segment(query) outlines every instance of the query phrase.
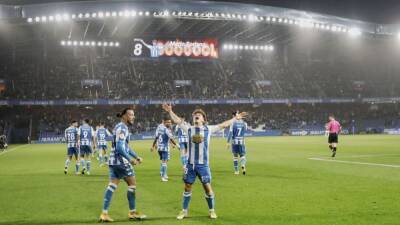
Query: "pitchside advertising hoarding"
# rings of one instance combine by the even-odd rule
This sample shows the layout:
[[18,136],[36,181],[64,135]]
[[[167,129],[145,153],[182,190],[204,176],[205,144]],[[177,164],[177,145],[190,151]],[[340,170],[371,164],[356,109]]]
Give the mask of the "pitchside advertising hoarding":
[[219,54],[218,49],[218,43],[217,39],[198,39],[194,40],[178,39],[151,39],[133,38],[132,46],[131,57],[149,57],[154,58],[167,57],[190,58],[203,58],[214,59],[218,58]]

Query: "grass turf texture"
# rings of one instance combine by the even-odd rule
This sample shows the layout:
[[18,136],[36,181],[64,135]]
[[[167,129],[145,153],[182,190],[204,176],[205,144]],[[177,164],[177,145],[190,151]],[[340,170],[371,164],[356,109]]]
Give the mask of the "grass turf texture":
[[[178,222],[175,217],[181,208],[183,187],[178,150],[172,150],[172,157],[168,169],[170,181],[162,184],[159,177],[159,161],[157,152],[149,153],[151,141],[136,141],[131,144],[144,159],[144,164],[135,167],[138,182],[137,189],[137,208],[149,216],[145,221],[127,221],[126,183],[121,183],[115,193],[111,204],[110,215],[116,220],[115,224],[133,224],[131,223],[168,225],[179,224],[230,224],[319,225],[400,224],[400,168],[391,168],[369,165],[357,165],[308,160],[312,157],[328,159],[330,154],[324,137],[267,137],[267,138],[247,138],[248,164],[248,175],[233,176],[232,154],[227,150],[224,139],[213,139],[211,147],[211,167],[213,178],[213,186],[216,196],[216,208],[219,218],[212,222],[207,216],[208,211],[200,181],[196,180],[189,212],[190,218]],[[66,148],[64,144],[50,145],[40,145],[10,146],[10,152],[0,154],[0,224],[96,224],[101,211],[104,191],[108,181],[108,167],[99,167],[96,160],[92,158],[92,174],[88,176],[74,176],[74,161],[70,166],[70,174],[63,175]],[[400,136],[341,136],[338,151],[337,160],[400,165]]]

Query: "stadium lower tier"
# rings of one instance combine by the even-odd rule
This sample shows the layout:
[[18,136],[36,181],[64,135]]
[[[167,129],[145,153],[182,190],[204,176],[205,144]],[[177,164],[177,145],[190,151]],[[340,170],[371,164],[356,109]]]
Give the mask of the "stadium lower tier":
[[[323,135],[329,115],[334,115],[338,121],[342,124],[344,133],[381,133],[386,132],[395,133],[400,126],[400,103],[377,104],[345,103],[342,104],[284,104],[252,105],[246,104],[240,105],[176,105],[175,110],[180,116],[185,117],[187,121],[191,121],[191,114],[194,109],[201,108],[206,111],[209,124],[217,124],[231,118],[232,112],[237,111],[246,111],[250,115],[245,119],[249,126],[248,136],[267,135]],[[19,106],[1,107],[0,112],[0,134],[6,134],[10,143],[27,142],[33,140],[59,140],[55,137],[63,137],[65,129],[73,119],[80,121],[85,118],[89,118],[94,129],[100,122],[104,122],[110,131],[118,121],[116,113],[126,106],[120,105],[118,106]],[[152,137],[157,126],[165,114],[159,105],[151,105],[149,106],[135,106],[136,114],[135,124],[130,128],[134,138],[140,139]]]

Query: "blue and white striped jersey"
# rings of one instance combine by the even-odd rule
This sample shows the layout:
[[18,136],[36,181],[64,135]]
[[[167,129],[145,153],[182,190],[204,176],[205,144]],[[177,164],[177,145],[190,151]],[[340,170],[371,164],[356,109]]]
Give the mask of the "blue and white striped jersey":
[[120,141],[124,143],[123,148],[124,151],[129,152],[129,130],[126,124],[125,124],[121,122],[117,124],[113,130],[112,146],[109,157],[109,161],[108,164],[111,165],[125,165],[129,164],[129,161],[122,156],[117,150],[117,142],[119,142]]
[[107,138],[112,135],[111,134],[106,128],[102,127],[103,128],[98,128],[96,131],[96,141],[98,146],[108,145],[107,144]]
[[[176,132],[178,136],[178,140],[179,144],[184,143],[188,143],[189,140],[186,132],[181,128],[177,125],[175,128],[175,134]],[[184,123],[186,123],[185,121]]]
[[90,146],[92,145],[92,141],[94,136],[94,131],[92,127],[87,124],[83,124],[83,125],[79,127],[78,133],[80,140],[80,145],[83,146]]
[[183,124],[183,123],[178,126],[183,129],[183,131],[187,132],[189,141],[189,154],[188,163],[194,165],[198,164],[203,165],[209,165],[209,157],[210,139],[212,134],[222,129],[218,126],[214,126],[204,125],[201,127],[192,126],[188,124]]
[[155,136],[156,136],[157,140],[158,151],[169,151],[169,142],[173,137],[173,135],[170,129],[165,126],[164,124],[160,124],[157,128]]
[[78,137],[78,128],[71,126],[65,130],[65,138],[67,145],[68,149],[70,147],[77,147]]
[[245,133],[245,132],[247,129],[247,123],[242,120],[236,120],[230,127],[227,141],[230,142],[230,140],[232,144],[239,145],[244,145],[245,143],[244,139]]

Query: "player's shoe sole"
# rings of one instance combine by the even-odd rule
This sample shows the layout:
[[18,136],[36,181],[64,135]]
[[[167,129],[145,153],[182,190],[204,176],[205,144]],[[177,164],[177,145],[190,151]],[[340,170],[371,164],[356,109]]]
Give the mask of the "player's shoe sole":
[[176,218],[179,220],[181,220],[187,217],[188,215],[187,211],[182,210],[178,215]]
[[147,218],[147,216],[138,212],[133,212],[135,213],[128,213],[128,218],[131,220],[143,220]]

